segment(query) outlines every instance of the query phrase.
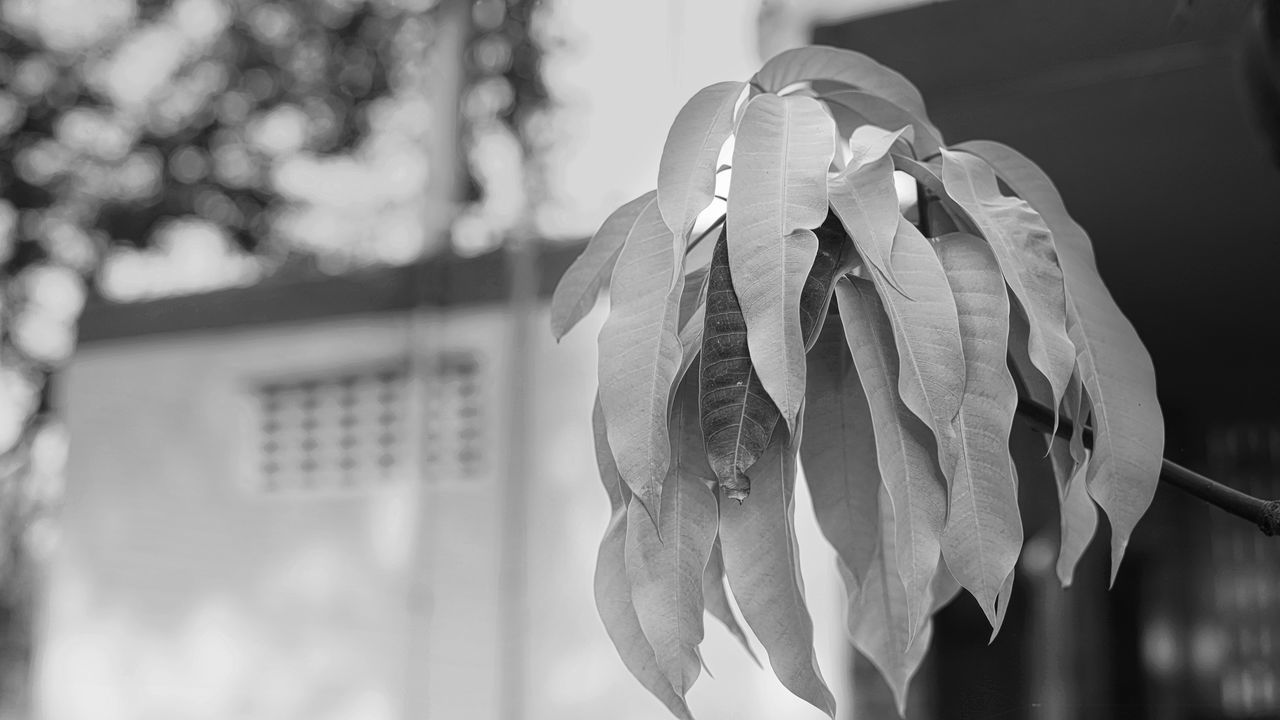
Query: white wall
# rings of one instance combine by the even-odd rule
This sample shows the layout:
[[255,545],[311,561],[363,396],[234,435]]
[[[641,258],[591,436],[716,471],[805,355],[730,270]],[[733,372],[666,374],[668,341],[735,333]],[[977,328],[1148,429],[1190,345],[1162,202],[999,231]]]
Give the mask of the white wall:
[[[385,316],[90,345],[80,353],[64,379],[67,420],[73,439],[60,545],[49,568],[38,650],[37,709],[40,720],[394,720],[500,720],[504,695],[530,720],[664,718],[666,712],[625,672],[594,610],[591,574],[609,506],[595,474],[590,426],[600,308],[558,346],[549,336],[544,308],[533,313],[523,404],[509,401],[510,315],[500,306],[439,317]],[[471,482],[406,482],[363,495],[302,500],[261,499],[243,491],[242,390],[247,379],[404,356],[414,346],[424,355],[451,347],[479,348],[490,374],[485,405],[493,453],[486,476]],[[818,718],[823,716],[790,696],[770,674],[755,667],[720,626],[709,620],[705,658],[717,678],[703,677],[690,699],[703,717]],[[846,709],[848,672],[838,586],[830,552],[818,536],[807,497],[797,500],[807,590],[817,622],[823,668]],[[513,483],[523,483],[525,539],[514,543],[502,504]],[[504,552],[515,552],[528,581],[523,587],[501,573]],[[511,474],[505,461],[508,447],[527,447],[527,456]],[[505,427],[528,431],[523,443],[509,444]],[[504,634],[512,617],[526,630],[516,639]],[[506,417],[523,406],[528,416]]]

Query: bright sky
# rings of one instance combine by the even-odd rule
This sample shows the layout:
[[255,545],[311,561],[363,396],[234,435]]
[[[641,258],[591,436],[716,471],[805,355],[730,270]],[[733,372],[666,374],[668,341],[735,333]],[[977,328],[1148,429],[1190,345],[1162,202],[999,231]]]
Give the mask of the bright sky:
[[568,47],[549,60],[544,72],[562,107],[557,134],[559,142],[549,163],[549,183],[559,202],[539,211],[538,224],[546,235],[576,237],[587,235],[617,206],[655,187],[659,155],[669,126],[684,101],[702,87],[721,80],[746,79],[757,67],[755,20],[759,0],[704,0],[694,3],[666,0],[650,3],[557,0],[551,4],[554,31],[564,38]]
[[[548,184],[558,201],[538,211],[537,227],[548,237],[579,238],[591,234],[615,207],[655,187],[658,161],[669,125],[684,102],[703,86],[726,80],[747,79],[762,63],[757,50],[756,18],[762,0],[659,0],[647,3],[594,0],[550,0],[552,33],[565,39],[567,47],[548,59],[544,72],[562,110],[557,129],[559,144],[550,160]],[[788,6],[818,22],[835,22],[930,0],[789,0]]]

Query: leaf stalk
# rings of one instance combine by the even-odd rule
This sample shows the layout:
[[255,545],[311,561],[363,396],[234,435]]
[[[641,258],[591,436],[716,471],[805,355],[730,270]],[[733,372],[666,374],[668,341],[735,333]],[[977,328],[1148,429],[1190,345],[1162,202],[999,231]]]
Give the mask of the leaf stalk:
[[[1168,459],[1162,459],[1160,480],[1231,514],[1254,523],[1266,536],[1280,536],[1280,500],[1266,500],[1249,495],[1182,466]],[[1037,429],[1047,433],[1054,432],[1052,410],[1028,398],[1020,397],[1017,409],[1018,416]],[[1074,431],[1073,422],[1060,416],[1055,435],[1068,440]],[[1091,448],[1093,444],[1093,428],[1085,427],[1083,437],[1086,446]]]

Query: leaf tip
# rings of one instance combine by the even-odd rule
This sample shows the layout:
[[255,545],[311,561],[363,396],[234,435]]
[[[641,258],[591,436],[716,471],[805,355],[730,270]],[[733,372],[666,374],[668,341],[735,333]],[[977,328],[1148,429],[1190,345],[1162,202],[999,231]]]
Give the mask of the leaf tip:
[[728,479],[721,478],[721,490],[726,498],[737,501],[739,505],[749,496],[751,482],[749,477],[744,473],[738,470],[732,470],[733,476]]
[[1121,528],[1117,528],[1115,519],[1111,519],[1110,576],[1107,590],[1113,589],[1131,536]]
[[908,688],[904,683],[902,686],[891,686],[891,691],[894,698],[895,708],[899,718],[906,719],[906,713],[908,694],[907,692]]

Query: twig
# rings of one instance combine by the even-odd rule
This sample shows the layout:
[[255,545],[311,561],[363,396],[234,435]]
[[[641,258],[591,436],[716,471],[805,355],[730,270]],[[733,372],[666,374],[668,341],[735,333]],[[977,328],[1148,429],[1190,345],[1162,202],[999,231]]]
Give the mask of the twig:
[[[1280,501],[1260,499],[1234,489],[1184,467],[1167,459],[1162,459],[1160,480],[1176,487],[1199,499],[1237,516],[1256,524],[1266,536],[1280,536]],[[1017,413],[1031,425],[1046,433],[1052,431],[1054,413],[1048,408],[1030,399],[1019,397]],[[1059,417],[1056,436],[1069,439],[1075,428],[1069,419]],[[1093,430],[1087,427],[1083,431],[1083,438],[1086,446],[1093,447]]]
[[724,224],[727,216],[723,215],[690,242],[686,249],[686,255],[690,252],[709,235]]

